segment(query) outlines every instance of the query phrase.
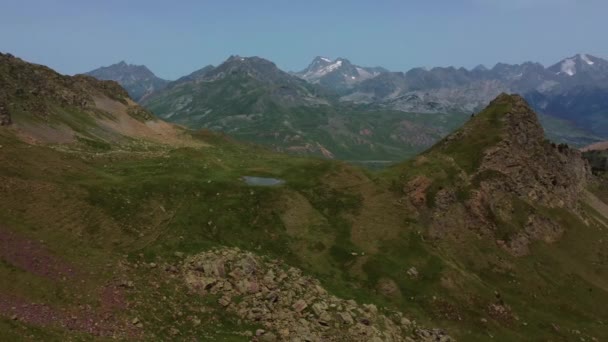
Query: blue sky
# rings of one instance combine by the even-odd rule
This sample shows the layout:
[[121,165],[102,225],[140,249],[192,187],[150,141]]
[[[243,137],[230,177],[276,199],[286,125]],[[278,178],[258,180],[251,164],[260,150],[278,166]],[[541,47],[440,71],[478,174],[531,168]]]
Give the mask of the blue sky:
[[91,1],[83,0],[3,0],[0,9],[0,51],[12,53],[29,61],[47,65],[62,73],[71,74],[86,71],[123,60],[137,64],[145,64],[160,77],[174,79],[208,64],[216,65],[232,54],[246,56],[257,55],[271,60],[284,70],[299,70],[305,67],[314,56],[345,57],[358,64],[370,66],[379,65],[395,71],[402,71],[419,66],[460,66],[471,67],[482,63],[492,67],[496,62],[518,63],[530,60],[548,65],[580,52],[608,58],[608,0],[416,0],[334,1],[242,0],[223,1],[189,0],[160,1],[118,0]]

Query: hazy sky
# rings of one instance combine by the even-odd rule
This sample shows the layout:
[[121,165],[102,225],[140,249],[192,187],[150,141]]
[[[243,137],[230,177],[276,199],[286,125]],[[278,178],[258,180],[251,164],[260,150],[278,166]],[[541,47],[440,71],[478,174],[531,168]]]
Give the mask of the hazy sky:
[[271,60],[284,70],[299,70],[304,68],[314,56],[346,57],[356,64],[370,66],[379,65],[395,71],[402,71],[419,66],[460,66],[471,67],[482,63],[492,67],[496,62],[518,63],[531,60],[547,65],[580,52],[608,58],[608,0],[596,0],[328,0],[324,1],[256,0],[207,1],[203,0],[145,0],[0,0],[0,51],[12,53],[29,61],[47,65],[62,73],[71,74],[86,71],[123,60],[136,64],[144,64],[161,77],[174,79],[208,64],[216,65],[232,54],[246,56],[257,55]]

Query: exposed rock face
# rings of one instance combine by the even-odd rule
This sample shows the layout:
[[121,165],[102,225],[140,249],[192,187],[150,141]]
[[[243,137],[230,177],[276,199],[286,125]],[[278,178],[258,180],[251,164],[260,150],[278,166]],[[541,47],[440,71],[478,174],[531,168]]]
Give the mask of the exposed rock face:
[[566,207],[572,209],[576,207],[579,194],[583,189],[590,174],[590,168],[578,150],[571,149],[564,145],[558,146],[548,143],[544,137],[544,132],[535,114],[522,97],[515,95],[511,96],[504,94],[494,100],[493,105],[507,102],[511,104],[511,110],[502,118],[503,134],[500,143],[485,152],[479,173],[490,170],[506,176],[499,181],[487,182],[488,191],[505,191],[512,192],[518,196],[541,204],[550,207]]
[[[555,145],[545,139],[543,130],[536,115],[523,98],[517,95],[502,94],[493,101],[488,108],[475,117],[461,129],[446,138],[425,156],[435,164],[461,166],[448,185],[442,184],[434,194],[433,223],[431,233],[434,237],[441,237],[464,228],[491,234],[500,246],[516,256],[529,254],[529,244],[537,239],[549,243],[555,242],[567,228],[560,225],[551,211],[562,210],[577,213],[581,193],[591,176],[590,166],[582,157],[581,152],[564,145]],[[403,192],[410,197],[408,202],[420,208],[424,197],[413,190],[420,188],[418,192],[428,192],[424,187],[416,186],[423,177],[411,179]]]
[[562,227],[551,217],[538,212],[538,208],[561,208],[576,211],[581,193],[591,174],[589,166],[578,150],[571,149],[564,145],[555,146],[544,139],[544,132],[535,114],[522,97],[502,94],[491,105],[509,104],[511,108],[501,119],[502,135],[499,143],[485,151],[477,176],[483,173],[494,175],[480,182],[479,189],[472,201],[477,208],[486,208],[474,214],[479,220],[490,224],[496,231],[510,226],[517,228],[507,236],[496,236],[499,245],[515,256],[523,256],[529,254],[529,246],[532,241],[538,240],[550,243],[557,241],[566,227]]
[[247,321],[262,324],[265,329],[256,332],[256,339],[262,341],[377,341],[453,341],[450,337],[441,331],[422,329],[398,312],[379,309],[374,305],[359,304],[352,300],[344,300],[331,295],[323,288],[317,280],[302,275],[300,270],[287,266],[276,260],[268,260],[235,248],[223,248],[203,253],[187,259],[184,264],[183,274],[189,287],[201,295],[219,295],[219,304]]

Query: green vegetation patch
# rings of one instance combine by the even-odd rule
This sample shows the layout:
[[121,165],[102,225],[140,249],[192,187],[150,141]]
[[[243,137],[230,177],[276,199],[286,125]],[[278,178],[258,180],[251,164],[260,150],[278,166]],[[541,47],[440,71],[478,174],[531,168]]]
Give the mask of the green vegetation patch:
[[444,139],[431,150],[431,154],[439,152],[453,157],[457,164],[468,173],[474,173],[481,163],[484,153],[486,149],[495,145],[501,141],[502,137],[502,119],[512,108],[510,103],[495,103],[471,119],[465,126],[449,137],[450,139]]

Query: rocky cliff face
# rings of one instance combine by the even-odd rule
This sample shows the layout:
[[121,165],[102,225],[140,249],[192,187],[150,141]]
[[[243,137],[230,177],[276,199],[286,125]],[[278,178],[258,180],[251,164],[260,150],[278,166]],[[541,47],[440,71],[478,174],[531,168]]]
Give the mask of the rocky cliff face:
[[583,189],[590,174],[589,167],[578,150],[571,149],[565,145],[557,145],[549,143],[544,137],[544,132],[535,114],[522,97],[518,96],[501,95],[490,106],[509,103],[512,109],[501,118],[503,129],[500,142],[485,151],[478,173],[491,172],[501,174],[501,181],[485,182],[487,184],[492,184],[493,190],[501,190],[511,192],[522,198],[550,207],[565,207],[573,210],[577,205],[579,194]]
[[545,139],[543,130],[536,115],[523,98],[517,95],[501,94],[483,111],[471,119],[465,126],[448,137],[418,159],[421,167],[441,170],[420,175],[410,180],[404,188],[411,204],[419,208],[426,203],[433,213],[433,236],[440,237],[456,233],[462,229],[474,230],[493,237],[497,243],[515,255],[526,255],[529,251],[528,246],[532,240],[556,241],[567,228],[554,217],[555,210],[563,210],[576,213],[584,190],[591,173],[589,165],[582,157],[581,152],[570,148],[566,145],[555,145]]
[[516,222],[525,228],[521,230],[514,230],[497,237],[499,244],[515,255],[528,254],[530,241],[539,240],[555,242],[568,227],[559,224],[547,211],[558,208],[576,212],[582,193],[591,174],[589,164],[583,159],[580,151],[571,149],[566,145],[554,145],[545,140],[543,130],[534,113],[522,97],[502,95],[490,105],[508,102],[511,106],[511,110],[503,116],[503,134],[499,143],[485,151],[477,175],[495,175],[479,182],[479,187],[471,201],[477,205],[482,204],[486,209],[480,219],[494,218],[493,230],[498,231]]

